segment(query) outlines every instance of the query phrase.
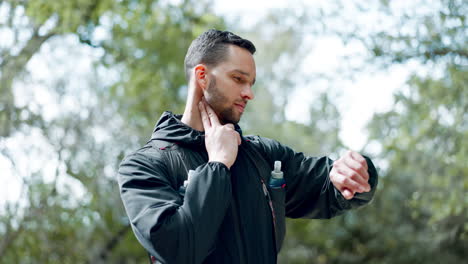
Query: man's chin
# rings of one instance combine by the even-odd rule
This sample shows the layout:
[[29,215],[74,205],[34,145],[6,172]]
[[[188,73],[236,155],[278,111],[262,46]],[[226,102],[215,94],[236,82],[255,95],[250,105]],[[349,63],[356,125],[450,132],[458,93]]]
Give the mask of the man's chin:
[[227,119],[223,121],[223,124],[228,124],[228,123],[236,125],[238,124],[239,120],[237,120]]
[[227,117],[229,118],[224,118],[222,119],[224,124],[230,123],[235,125],[239,123],[240,119],[240,117],[238,118]]
[[237,115],[231,111],[227,112],[222,112],[219,114],[217,115],[220,117],[220,121],[224,123],[225,124],[230,123],[234,124],[238,124],[241,118],[242,114],[241,112],[239,115]]

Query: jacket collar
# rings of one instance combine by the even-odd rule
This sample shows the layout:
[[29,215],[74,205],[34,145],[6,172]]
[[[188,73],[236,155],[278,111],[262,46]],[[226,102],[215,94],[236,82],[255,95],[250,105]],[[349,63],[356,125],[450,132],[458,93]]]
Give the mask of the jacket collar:
[[[169,111],[167,111],[162,114],[153,131],[151,139],[163,140],[166,141],[180,144],[193,145],[204,145],[204,139],[205,133],[194,129],[181,122],[182,115],[176,115]],[[242,131],[238,124],[235,124],[235,130],[242,136]]]

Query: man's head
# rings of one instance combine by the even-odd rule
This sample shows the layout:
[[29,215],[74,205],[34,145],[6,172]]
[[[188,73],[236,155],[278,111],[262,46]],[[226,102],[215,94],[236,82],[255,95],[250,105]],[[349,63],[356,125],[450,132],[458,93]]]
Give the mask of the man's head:
[[255,46],[248,40],[242,38],[230,32],[214,30],[212,29],[204,33],[194,40],[188,50],[185,60],[185,69],[187,81],[195,83],[196,89],[200,89],[202,94],[208,103],[214,110],[223,123],[237,123],[244,110],[247,101],[253,99],[254,96],[251,88],[255,81],[256,73],[255,63],[252,55],[255,53]]
[[228,31],[221,31],[213,29],[210,29],[199,36],[192,42],[187,52],[185,59],[185,74],[188,81],[190,81],[192,69],[199,64],[204,64],[211,67],[214,67],[222,61],[226,59],[229,45],[234,45],[248,50],[252,55],[255,53],[256,49],[254,45],[251,41],[244,39]]

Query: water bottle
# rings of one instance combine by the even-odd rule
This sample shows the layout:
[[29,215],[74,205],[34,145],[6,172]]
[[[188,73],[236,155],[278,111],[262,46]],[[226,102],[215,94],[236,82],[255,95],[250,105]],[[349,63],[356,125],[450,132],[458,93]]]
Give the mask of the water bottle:
[[284,188],[286,185],[286,183],[283,176],[283,172],[281,170],[281,161],[275,161],[274,164],[274,169],[271,173],[271,177],[269,182],[269,186],[273,189],[275,189]]

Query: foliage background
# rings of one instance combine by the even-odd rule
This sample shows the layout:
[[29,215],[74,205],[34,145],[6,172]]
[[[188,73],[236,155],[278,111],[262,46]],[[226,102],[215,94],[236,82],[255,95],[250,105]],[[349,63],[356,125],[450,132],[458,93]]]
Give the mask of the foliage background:
[[[401,8],[402,1],[337,1],[312,9],[305,2],[295,1],[287,8],[267,10],[254,24],[248,27],[215,13],[210,1],[56,0],[0,0],[0,160],[4,166],[0,172],[3,187],[0,206],[0,263],[146,263],[147,256],[134,237],[128,225],[115,182],[115,172],[122,157],[146,141],[159,115],[165,110],[181,113],[187,91],[183,71],[183,58],[190,41],[208,28],[228,29],[253,40],[257,47],[258,76],[255,88],[256,98],[244,116],[242,126],[246,132],[274,138],[311,155],[330,155],[336,158],[347,147],[341,140],[341,124],[344,80],[354,81],[367,72],[388,72],[394,67],[403,66],[410,78],[394,92],[392,108],[375,114],[367,126],[368,141],[360,151],[371,155],[380,169],[379,191],[371,205],[328,221],[288,220],[288,233],[279,263],[458,263],[467,259],[468,213],[468,142],[468,58],[466,17],[468,7],[462,0],[414,1],[413,8]],[[342,57],[339,69],[325,73],[306,73],[300,69],[308,67],[306,59],[315,39],[337,37],[343,44],[360,47]],[[295,104],[292,93],[310,84],[325,83],[325,89],[306,88],[316,94],[309,106],[307,121],[301,123],[286,118],[287,105]]]

